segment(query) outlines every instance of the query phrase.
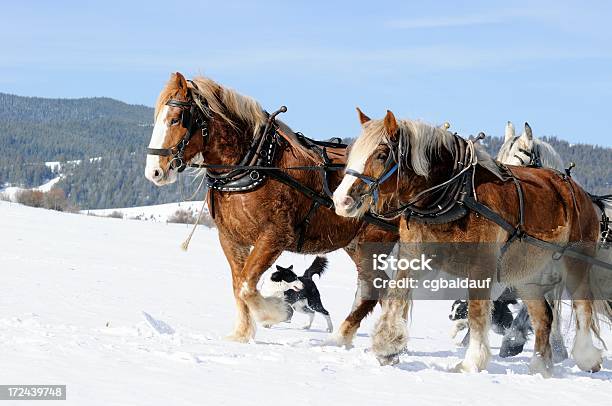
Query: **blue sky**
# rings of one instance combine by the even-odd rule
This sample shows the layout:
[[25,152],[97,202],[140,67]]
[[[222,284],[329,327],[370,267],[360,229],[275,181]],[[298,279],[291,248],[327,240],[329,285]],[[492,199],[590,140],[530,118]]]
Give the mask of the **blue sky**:
[[285,103],[289,109],[283,119],[295,129],[314,137],[357,136],[359,129],[354,106],[360,106],[370,117],[381,117],[389,107],[398,116],[438,123],[449,121],[454,129],[465,135],[482,131],[501,136],[506,120],[519,124],[529,120],[536,135],[554,135],[570,141],[612,146],[612,23],[612,2],[599,1],[435,1],[369,2],[347,1],[143,1],[26,1],[3,3],[0,23],[0,91],[33,96],[56,97],[108,96],[132,103],[151,105],[171,72],[180,71],[189,76],[202,73],[255,98],[270,111]]

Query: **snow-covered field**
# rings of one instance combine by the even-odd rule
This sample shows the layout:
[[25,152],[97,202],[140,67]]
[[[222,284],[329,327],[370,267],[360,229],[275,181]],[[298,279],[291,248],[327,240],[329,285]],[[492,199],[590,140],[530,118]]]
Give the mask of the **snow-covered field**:
[[14,202],[17,200],[17,194],[23,191],[28,190],[35,190],[43,192],[48,192],[62,179],[60,174],[41,185],[37,187],[31,189],[14,186],[4,187],[6,188],[0,188],[0,195],[6,200]]
[[[527,375],[532,342],[525,353],[510,359],[493,358],[487,371],[477,374],[454,374],[445,370],[460,360],[465,350],[456,347],[449,337],[448,302],[415,302],[408,352],[395,367],[380,367],[369,349],[369,334],[378,312],[366,320],[351,350],[323,345],[328,336],[324,331],[324,320],[317,316],[311,332],[299,329],[307,317],[297,314],[293,324],[259,329],[255,342],[243,345],[222,339],[233,327],[234,311],[229,269],[221,252],[215,229],[199,228],[187,253],[180,251],[179,245],[189,231],[189,226],[151,222],[142,222],[53,212],[0,201],[0,384],[67,384],[68,405],[276,405],[299,404],[328,405],[451,405],[508,404],[607,405],[612,394],[612,361],[606,353],[603,370],[596,374],[581,373],[570,359],[556,367],[553,379]],[[337,327],[349,310],[354,293],[355,271],[347,256],[340,252],[329,255],[331,269],[318,283],[324,303]],[[310,263],[312,257],[285,255],[279,261],[280,265],[294,263],[298,271]],[[500,338],[491,333],[493,352],[497,353]],[[611,344],[612,333],[606,329],[603,337]]]
[[[157,205],[136,207],[104,209],[86,210],[82,210],[81,213],[99,216],[107,216],[117,212],[123,214],[124,218],[130,219],[137,218],[145,220],[164,222],[178,210],[181,209],[190,211],[196,216],[202,208],[202,201],[186,201],[184,202],[170,203]],[[208,211],[207,206],[204,209],[206,214]]]

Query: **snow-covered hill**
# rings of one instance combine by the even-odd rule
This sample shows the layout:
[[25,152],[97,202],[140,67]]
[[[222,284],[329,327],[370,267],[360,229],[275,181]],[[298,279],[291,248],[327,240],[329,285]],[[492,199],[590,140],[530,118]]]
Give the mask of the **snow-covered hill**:
[[[165,222],[171,216],[181,209],[184,210],[189,211],[197,216],[203,205],[203,201],[188,201],[186,202],[180,202],[138,207],[121,208],[86,210],[82,210],[81,213],[99,216],[108,216],[116,212],[123,214],[124,218],[133,219],[151,220],[152,221]],[[206,214],[208,211],[207,207],[204,208]]]
[[[259,329],[255,343],[239,344],[222,340],[232,329],[235,315],[229,268],[221,252],[215,230],[199,227],[187,254],[178,248],[190,226],[152,222],[127,221],[35,209],[0,201],[0,383],[43,384],[67,384],[68,405],[285,405],[289,404],[344,405],[450,405],[509,404],[605,405],[612,394],[612,360],[606,355],[603,371],[593,375],[578,371],[571,359],[556,367],[553,379],[527,375],[532,343],[524,354],[510,359],[493,358],[487,372],[476,374],[452,374],[445,369],[460,360],[465,350],[456,347],[449,337],[448,302],[415,302],[408,352],[396,367],[380,367],[369,349],[369,334],[378,312],[365,321],[352,350],[325,346],[324,320],[317,318],[311,332],[299,329],[306,317],[298,314],[292,324]],[[318,283],[323,300],[337,327],[348,311],[354,294],[355,270],[345,253],[339,252],[330,255],[330,270]],[[303,270],[313,258],[286,254],[278,262]],[[492,334],[493,353],[497,352],[500,338]],[[612,335],[607,329],[603,336],[610,344]]]
[[41,185],[37,187],[31,189],[14,186],[9,186],[4,188],[0,188],[0,194],[4,200],[15,202],[17,199],[18,192],[19,193],[26,190],[35,190],[43,192],[48,192],[62,179],[60,174]]

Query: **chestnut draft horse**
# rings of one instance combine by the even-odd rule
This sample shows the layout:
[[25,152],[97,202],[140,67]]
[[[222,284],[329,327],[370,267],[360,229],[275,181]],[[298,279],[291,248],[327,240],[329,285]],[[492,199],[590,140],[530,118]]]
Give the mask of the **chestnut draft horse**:
[[[155,108],[155,123],[148,151],[145,176],[156,185],[161,186],[174,182],[185,167],[192,164],[209,167],[206,174],[209,186],[208,205],[218,229],[221,246],[231,268],[233,288],[238,314],[234,332],[227,338],[246,343],[255,336],[255,320],[267,326],[287,320],[287,306],[282,299],[262,296],[256,288],[260,277],[285,250],[312,254],[319,254],[343,248],[355,263],[359,273],[363,269],[361,247],[364,241],[395,243],[399,237],[396,224],[394,230],[385,230],[357,219],[349,219],[336,215],[332,209],[319,204],[297,187],[294,181],[318,195],[323,195],[324,177],[331,188],[337,186],[342,178],[340,173],[300,170],[291,171],[291,180],[284,168],[321,165],[323,158],[305,144],[311,140],[296,134],[280,121],[270,121],[269,116],[256,101],[201,76],[188,81],[179,73],[174,73],[160,94]],[[356,294],[353,309],[333,338],[340,345],[350,345],[361,320],[376,306],[376,300],[364,300],[364,295]],[[339,148],[329,159],[344,165],[345,149]],[[332,155],[335,149],[329,145],[327,151]],[[269,167],[280,168],[269,172]]]
[[[551,315],[542,292],[537,290],[539,278],[533,278],[551,259],[551,247],[558,247],[565,254],[559,258],[565,269],[566,286],[571,295],[576,318],[576,337],[572,354],[578,366],[585,371],[599,371],[602,363],[601,351],[593,345],[592,331],[599,338],[598,324],[589,283],[589,273],[596,249],[598,236],[598,220],[589,197],[571,178],[554,170],[499,166],[483,151],[477,149],[473,141],[421,122],[404,120],[398,122],[389,110],[383,120],[371,120],[359,110],[363,130],[350,152],[343,181],[333,194],[337,214],[357,219],[370,209],[385,218],[400,217],[400,240],[403,246],[422,246],[426,242],[467,243],[478,244],[478,259],[464,270],[470,279],[500,278],[501,282],[515,287],[527,305],[535,333],[535,349],[529,370],[549,377],[552,365],[549,339]],[[468,290],[470,339],[464,360],[456,366],[455,371],[478,371],[486,368],[490,355],[487,335],[490,318],[490,287],[471,286]],[[383,300],[383,313],[375,328],[373,339],[373,350],[381,363],[394,363],[406,344],[406,325],[403,318],[409,302],[405,293],[398,294],[391,289],[388,297],[395,300]],[[453,258],[440,258],[442,269],[452,273]],[[381,213],[390,202],[397,210]],[[506,171],[507,179],[500,179],[495,171]],[[463,252],[454,255],[459,259]]]

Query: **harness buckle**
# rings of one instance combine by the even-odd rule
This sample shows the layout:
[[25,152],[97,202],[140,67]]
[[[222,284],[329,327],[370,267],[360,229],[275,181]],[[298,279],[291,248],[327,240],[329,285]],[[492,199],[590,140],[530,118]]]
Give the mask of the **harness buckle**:
[[253,180],[259,180],[260,178],[260,173],[256,171],[252,171],[249,173],[249,177]]

